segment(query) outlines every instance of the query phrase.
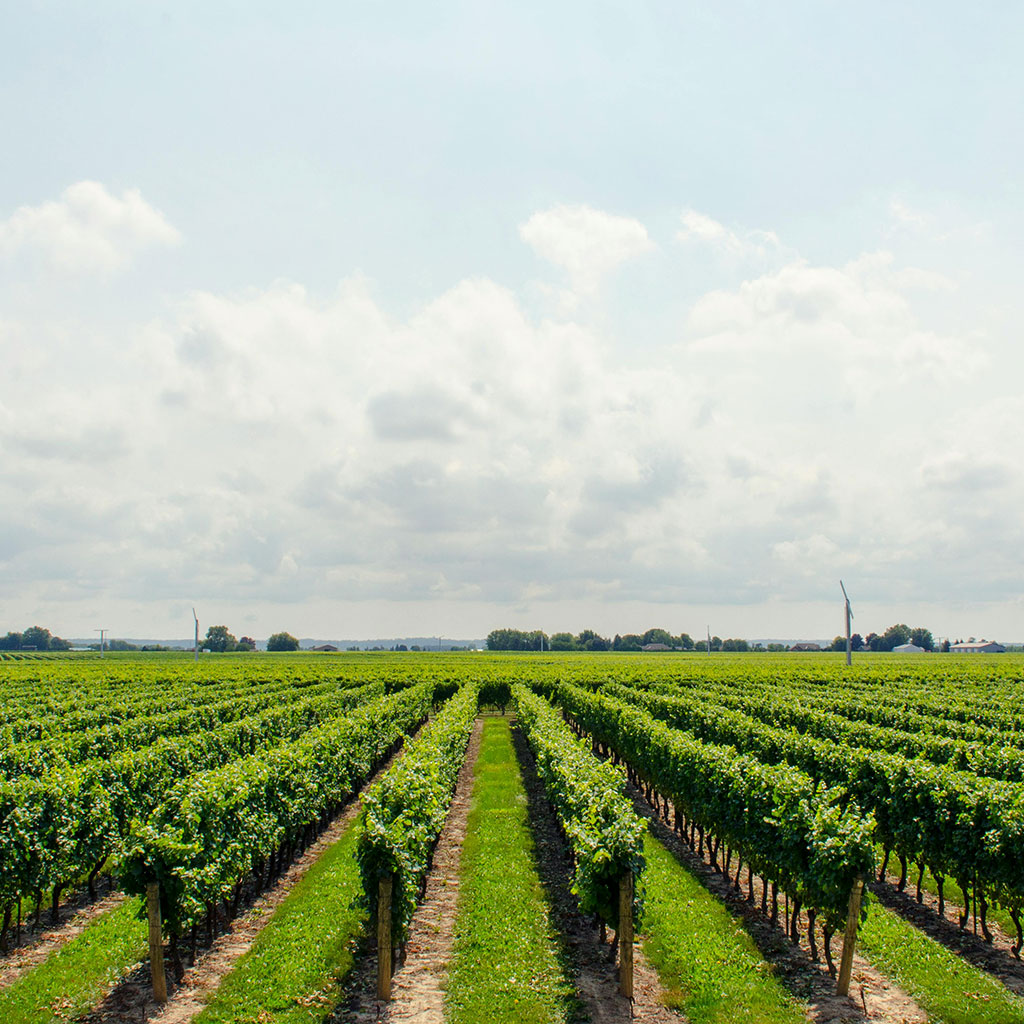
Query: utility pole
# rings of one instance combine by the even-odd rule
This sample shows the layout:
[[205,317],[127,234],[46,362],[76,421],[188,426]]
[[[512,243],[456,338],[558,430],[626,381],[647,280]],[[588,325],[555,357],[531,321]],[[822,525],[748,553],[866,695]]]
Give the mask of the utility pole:
[[707,652],[710,656],[711,650],[711,640],[710,627],[708,624],[707,629]]
[[100,633],[100,658],[104,658],[104,636],[107,629],[103,628],[101,629],[96,629],[92,630]]
[[853,616],[850,601],[846,592],[844,583],[841,579],[840,581],[845,603],[845,623],[846,645],[846,666],[852,666],[851,622]]
[[199,642],[198,638],[199,632],[199,622],[194,607],[192,609],[195,622],[194,643],[194,661],[198,663],[199,657]]

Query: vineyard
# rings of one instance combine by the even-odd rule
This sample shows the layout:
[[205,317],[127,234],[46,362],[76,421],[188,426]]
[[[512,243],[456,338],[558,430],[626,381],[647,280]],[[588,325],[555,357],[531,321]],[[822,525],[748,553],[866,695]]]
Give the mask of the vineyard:
[[839,655],[458,654],[209,655],[199,663],[174,655],[24,658],[0,663],[0,1020],[7,1022],[328,1022],[414,1019],[444,1021],[901,1021],[1024,1024],[1024,660],[1011,656],[862,656],[848,669]]

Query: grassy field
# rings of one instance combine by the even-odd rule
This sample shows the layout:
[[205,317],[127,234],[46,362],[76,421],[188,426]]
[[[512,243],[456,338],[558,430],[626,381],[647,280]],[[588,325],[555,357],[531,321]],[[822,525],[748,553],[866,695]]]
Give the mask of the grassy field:
[[69,1020],[98,1003],[114,983],[148,955],[144,923],[139,920],[140,901],[132,898],[113,910],[96,918],[74,939],[0,993],[0,1020],[5,1024],[41,1024],[60,1019]]
[[557,942],[548,920],[548,909],[533,854],[533,843],[527,819],[527,805],[507,719],[490,717],[485,721],[481,749],[475,769],[473,801],[463,850],[454,954],[446,987],[446,1018],[454,1024],[554,1024],[572,1019],[578,1009],[571,985],[565,976]]
[[731,1021],[748,1021],[760,1024],[800,1024],[806,1020],[803,1010],[774,976],[740,921],[699,883],[654,836],[648,835],[645,841],[646,870],[645,883],[647,896],[643,932],[643,951],[658,972],[669,1005],[684,1012],[692,1024],[724,1024]]
[[353,966],[356,944],[365,926],[366,912],[353,906],[353,900],[360,890],[360,878],[354,855],[360,829],[357,821],[318,859],[281,904],[252,946],[222,983],[207,1006],[195,1020],[199,1024],[319,1024],[339,1002],[341,991],[340,984]]

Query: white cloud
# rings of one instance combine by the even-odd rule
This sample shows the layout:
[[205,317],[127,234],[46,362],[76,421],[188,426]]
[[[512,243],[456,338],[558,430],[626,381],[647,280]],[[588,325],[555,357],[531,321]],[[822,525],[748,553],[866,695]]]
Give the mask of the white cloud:
[[889,253],[867,254],[840,267],[813,266],[800,259],[773,272],[743,282],[737,289],[712,291],[698,300],[690,310],[687,327],[691,351],[763,353],[774,357],[815,354],[844,361],[849,372],[860,379],[867,360],[883,360],[887,374],[901,378],[923,374],[936,379],[947,373],[972,374],[987,364],[987,357],[975,339],[944,335],[924,329],[908,293],[918,290],[949,287],[946,277],[913,268],[895,268]]
[[[1022,412],[1013,376],[971,373],[987,353],[985,338],[940,333],[921,312],[944,280],[880,253],[826,267],[795,261],[736,286],[709,292],[691,306],[686,344],[650,338],[643,356],[573,319],[535,319],[516,292],[486,277],[468,277],[397,319],[359,276],[320,296],[289,280],[229,293],[197,291],[148,325],[3,321],[0,339],[21,354],[32,340],[32,357],[13,360],[18,383],[0,397],[0,439],[8,472],[0,482],[0,603],[24,602],[26,592],[66,606],[96,594],[138,603],[208,594],[243,607],[380,607],[434,602],[495,610],[552,602],[560,607],[740,604],[832,597],[837,571],[856,577],[862,593],[929,594],[951,586],[980,601],[995,578],[1005,591],[1014,585],[993,552],[1017,550],[1024,482],[1014,466]],[[989,555],[950,564],[980,545]]]
[[654,245],[644,225],[635,219],[611,214],[584,205],[572,206],[564,205],[533,214],[519,229],[520,236],[540,257],[562,268],[568,273],[573,290],[579,295],[595,292],[604,277],[620,265],[653,249]]
[[692,209],[687,209],[681,215],[682,225],[675,237],[681,242],[702,244],[711,247],[720,257],[729,262],[765,261],[787,254],[776,233],[769,231],[753,230],[738,234],[712,218]]
[[173,245],[180,241],[180,234],[161,213],[145,201],[138,190],[126,190],[119,199],[98,182],[82,181],[66,188],[58,200],[18,208],[6,221],[0,221],[0,256],[10,261],[41,262],[44,266],[71,272],[92,272],[107,273],[124,268],[136,254],[150,247]]

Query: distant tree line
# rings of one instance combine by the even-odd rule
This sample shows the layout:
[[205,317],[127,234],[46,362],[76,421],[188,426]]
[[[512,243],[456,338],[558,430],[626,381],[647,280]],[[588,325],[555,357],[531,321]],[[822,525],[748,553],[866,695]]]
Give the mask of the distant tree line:
[[21,650],[54,651],[65,651],[71,648],[69,642],[57,636],[52,635],[48,629],[37,625],[28,628],[21,632],[9,631],[6,636],[0,637],[0,650],[14,651]]
[[[909,627],[905,624],[896,624],[887,628],[883,634],[872,632],[863,638],[858,632],[851,635],[851,651],[866,650],[878,652],[892,651],[897,646],[912,643],[926,651],[935,651],[935,643],[931,631],[923,627]],[[846,636],[837,636],[828,649],[845,652],[846,644]],[[948,640],[942,647],[948,652]]]
[[[674,635],[662,628],[652,628],[641,634],[616,634],[611,640],[590,629],[586,629],[575,635],[568,632],[557,632],[550,635],[541,630],[526,631],[508,628],[494,630],[486,637],[487,650],[520,651],[550,650],[555,651],[639,651],[651,644],[661,645],[672,650],[691,651],[708,651],[708,640],[694,641],[688,633]],[[746,651],[765,648],[752,648],[745,639],[724,639],[716,636],[711,639],[711,651]]]
[[[216,653],[256,651],[256,641],[247,635],[237,640],[224,624],[208,627],[206,638],[200,645],[201,649]],[[278,632],[270,636],[267,641],[267,651],[274,652],[299,650],[299,640],[287,632]]]
[[[675,636],[665,629],[653,628],[641,634],[616,634],[613,639],[603,637],[595,631],[587,629],[575,635],[567,632],[548,634],[541,630],[528,631],[506,628],[493,630],[486,639],[487,650],[518,651],[639,651],[650,644],[658,644],[673,650],[709,652],[708,639],[695,640],[686,632]],[[935,643],[931,631],[926,628],[898,624],[889,627],[883,634],[869,633],[866,638],[857,633],[851,636],[851,650],[892,651],[895,647],[911,642],[927,651],[934,651]],[[710,652],[786,652],[793,648],[783,643],[751,644],[745,639],[710,637]],[[845,651],[846,636],[837,636],[824,650]],[[948,641],[941,647],[944,651],[949,649]]]

